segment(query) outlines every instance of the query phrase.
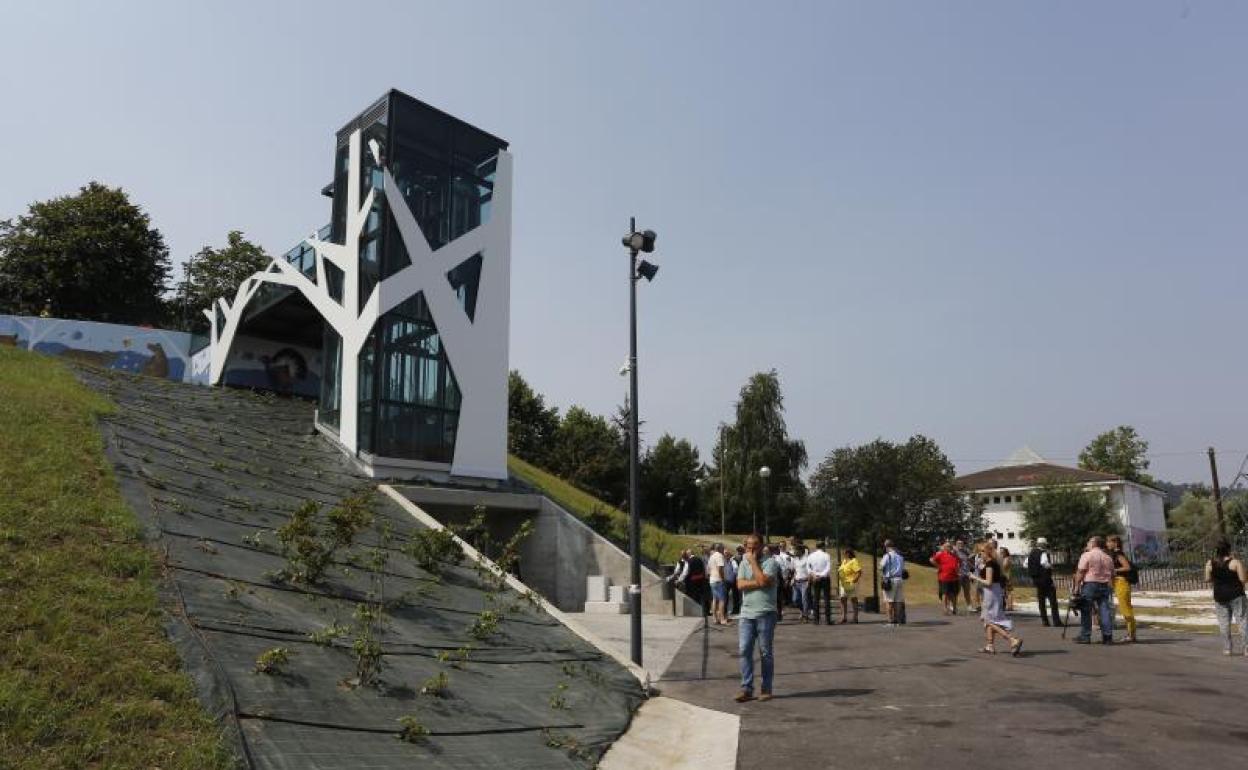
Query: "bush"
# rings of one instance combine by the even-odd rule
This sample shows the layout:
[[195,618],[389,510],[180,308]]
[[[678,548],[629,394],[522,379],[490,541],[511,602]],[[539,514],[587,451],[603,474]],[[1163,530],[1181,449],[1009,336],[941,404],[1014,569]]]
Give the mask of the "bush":
[[316,502],[306,501],[295,510],[289,521],[275,532],[280,544],[280,551],[287,561],[287,567],[278,573],[278,577],[308,584],[320,583],[338,551],[353,544],[356,535],[370,525],[372,518],[372,492],[367,491],[344,499],[327,514],[325,524],[318,525],[317,518],[321,507]]
[[398,736],[399,739],[409,743],[420,743],[425,741],[429,734],[429,730],[414,716],[409,715],[401,717],[397,720],[400,724],[401,728]]
[[403,548],[404,553],[411,557],[423,570],[440,576],[447,567],[457,565],[463,561],[464,554],[453,533],[445,529],[429,529],[418,532],[410,538]]

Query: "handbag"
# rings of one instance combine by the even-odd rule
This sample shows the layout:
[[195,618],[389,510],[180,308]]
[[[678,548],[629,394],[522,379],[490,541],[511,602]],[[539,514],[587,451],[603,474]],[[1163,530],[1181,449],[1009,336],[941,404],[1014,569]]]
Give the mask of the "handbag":
[[908,570],[903,568],[901,575],[901,580],[908,580],[910,577]]
[[893,582],[891,578],[886,577],[882,579],[881,585],[884,591],[890,591],[892,588]]

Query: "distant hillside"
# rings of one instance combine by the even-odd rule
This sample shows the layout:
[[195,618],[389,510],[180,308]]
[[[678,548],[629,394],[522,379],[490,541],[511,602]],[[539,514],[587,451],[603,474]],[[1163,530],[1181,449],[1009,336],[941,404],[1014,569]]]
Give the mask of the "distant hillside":
[[[1189,492],[1206,495],[1211,495],[1211,486],[1203,483],[1173,483],[1158,481],[1155,485],[1166,493],[1166,501],[1171,508],[1181,503],[1184,495]],[[1225,500],[1239,495],[1248,494],[1248,489],[1242,486],[1235,488],[1223,487],[1222,493]]]

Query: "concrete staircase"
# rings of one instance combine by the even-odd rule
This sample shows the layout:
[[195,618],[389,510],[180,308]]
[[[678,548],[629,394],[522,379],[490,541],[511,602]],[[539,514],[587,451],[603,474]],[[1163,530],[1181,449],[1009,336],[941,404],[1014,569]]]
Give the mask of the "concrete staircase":
[[609,576],[596,575],[587,577],[586,582],[587,588],[586,599],[583,612],[590,614],[627,614],[630,610],[625,594],[625,586],[612,586]]

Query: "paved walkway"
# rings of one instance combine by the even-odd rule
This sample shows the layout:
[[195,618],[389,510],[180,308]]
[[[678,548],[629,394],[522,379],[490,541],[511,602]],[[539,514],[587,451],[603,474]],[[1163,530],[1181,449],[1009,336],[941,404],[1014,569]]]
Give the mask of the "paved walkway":
[[890,631],[868,614],[861,626],[813,626],[784,622],[777,631],[776,699],[768,703],[733,704],[739,681],[735,627],[698,629],[684,645],[658,685],[663,695],[742,716],[737,767],[822,766],[869,768],[892,763],[921,763],[926,770],[979,766],[1050,769],[1063,763],[1172,770],[1190,765],[1197,757],[1223,757],[1216,763],[1235,765],[1248,749],[1248,721],[1242,717],[1244,692],[1248,687],[1248,658],[1222,656],[1217,640],[1209,636],[1156,631],[1142,632],[1141,644],[1109,647],[1075,645],[1035,619],[1020,619],[1019,630],[1026,640],[1023,657],[981,655],[982,627],[974,617],[943,618],[937,610],[911,609],[909,625]]
[[[643,667],[649,674],[652,682],[659,679],[693,631],[702,625],[701,618],[657,615],[643,615],[642,633],[643,639]],[[627,659],[631,654],[631,615],[622,614],[566,613],[567,616],[590,631],[602,642]]]

